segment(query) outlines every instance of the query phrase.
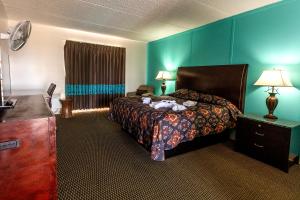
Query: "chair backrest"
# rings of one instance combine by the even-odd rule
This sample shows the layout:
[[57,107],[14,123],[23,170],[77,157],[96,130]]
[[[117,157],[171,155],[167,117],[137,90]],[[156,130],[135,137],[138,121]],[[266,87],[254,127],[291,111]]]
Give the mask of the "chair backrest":
[[155,92],[154,91],[154,87],[149,85],[140,85],[138,89],[139,90],[146,90],[151,93]]
[[56,87],[56,84],[52,83],[51,83],[47,91],[47,93],[51,98],[53,94]]

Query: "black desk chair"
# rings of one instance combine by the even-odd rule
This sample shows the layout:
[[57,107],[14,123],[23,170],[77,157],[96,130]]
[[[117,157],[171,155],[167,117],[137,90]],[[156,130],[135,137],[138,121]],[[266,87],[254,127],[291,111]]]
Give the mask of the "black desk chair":
[[52,96],[56,87],[56,84],[52,83],[51,83],[47,91],[48,96],[46,98],[48,104],[51,109],[52,106],[52,102],[51,104]]
[[154,92],[154,87],[149,85],[140,85],[136,91],[134,92],[127,92],[127,95],[125,96],[129,97],[136,96],[140,96],[145,93],[150,93],[152,96]]

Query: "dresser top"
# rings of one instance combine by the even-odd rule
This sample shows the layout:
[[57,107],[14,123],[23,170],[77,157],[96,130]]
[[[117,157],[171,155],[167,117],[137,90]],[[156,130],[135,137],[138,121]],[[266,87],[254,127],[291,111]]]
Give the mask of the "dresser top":
[[0,122],[5,122],[17,120],[24,120],[41,118],[45,118],[53,116],[53,114],[50,110],[43,96],[44,95],[30,95],[26,96],[21,96],[11,97],[17,99],[17,102],[14,108],[10,109],[2,110],[0,112]]
[[240,117],[254,120],[270,124],[272,124],[285,127],[292,128],[299,126],[300,126],[300,122],[291,121],[279,119],[276,120],[264,118],[264,117],[259,115],[253,114],[244,114],[244,115]]

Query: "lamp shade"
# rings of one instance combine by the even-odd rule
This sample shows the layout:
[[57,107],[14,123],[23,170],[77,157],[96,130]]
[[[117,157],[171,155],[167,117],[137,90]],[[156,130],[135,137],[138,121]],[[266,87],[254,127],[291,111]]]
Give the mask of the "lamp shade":
[[156,77],[156,80],[170,80],[171,79],[171,75],[170,72],[166,71],[159,71],[159,72]]
[[287,74],[286,71],[280,70],[265,70],[261,75],[254,85],[260,86],[264,86],[283,87],[291,87],[293,86],[289,79]]

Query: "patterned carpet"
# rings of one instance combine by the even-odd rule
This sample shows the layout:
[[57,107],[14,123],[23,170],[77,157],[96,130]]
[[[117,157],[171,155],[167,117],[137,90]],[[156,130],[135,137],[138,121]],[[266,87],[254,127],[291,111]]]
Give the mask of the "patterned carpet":
[[99,200],[122,199],[146,199],[186,199],[190,200],[197,199],[253,199],[269,200],[300,199],[300,165],[293,166],[288,174],[236,152],[227,144],[218,144],[171,158],[163,162],[154,161],[150,160],[150,154],[139,145],[128,135],[121,130],[119,125],[109,121],[105,117],[105,113],[85,113],[77,114],[71,119],[61,119],[57,117],[58,130],[57,134],[58,166],[58,194],[60,200],[95,199]]

